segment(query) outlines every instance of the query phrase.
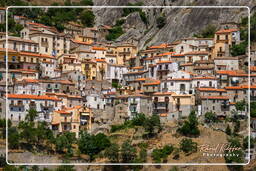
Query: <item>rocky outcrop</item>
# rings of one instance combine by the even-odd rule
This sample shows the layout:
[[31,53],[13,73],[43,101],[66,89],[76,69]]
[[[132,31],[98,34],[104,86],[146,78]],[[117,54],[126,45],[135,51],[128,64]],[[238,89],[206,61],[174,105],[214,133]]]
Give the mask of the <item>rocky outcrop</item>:
[[[210,9],[202,8],[198,9],[184,8],[144,8],[143,10],[146,14],[148,21],[147,25],[142,22],[138,12],[132,13],[125,18],[125,24],[121,27],[125,30],[125,34],[118,38],[118,41],[132,41],[138,44],[140,49],[153,44],[170,42],[185,37],[191,36],[201,30],[209,24],[214,24],[218,26],[224,22],[239,22],[242,16],[247,16],[248,12],[246,8],[237,8],[229,9],[225,8],[221,9]],[[94,4],[98,6],[104,5],[105,6],[123,6],[129,4],[127,3],[142,2],[146,6],[157,6],[155,5],[164,6],[162,5],[169,6],[217,6],[248,6],[251,8],[256,4],[256,0],[235,0],[231,1],[221,0],[205,0],[201,1],[197,0],[186,0],[182,1],[176,0],[164,0],[160,1],[156,0],[146,0],[136,1],[130,0],[126,1],[122,0],[94,0]],[[94,8],[93,10],[96,17],[96,25],[104,24],[109,25],[114,25],[116,20],[122,17],[122,13],[123,9],[119,8],[102,8],[104,9]],[[166,25],[160,29],[156,27],[156,20],[160,15],[164,15],[166,19]]]

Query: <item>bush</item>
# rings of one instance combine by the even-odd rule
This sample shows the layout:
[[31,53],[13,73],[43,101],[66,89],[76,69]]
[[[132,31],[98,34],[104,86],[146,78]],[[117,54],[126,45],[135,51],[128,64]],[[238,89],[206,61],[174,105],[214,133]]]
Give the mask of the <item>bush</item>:
[[[148,22],[145,12],[143,12],[141,8],[124,8],[123,11],[123,16],[127,16],[131,13],[135,12],[139,12],[140,17],[141,19],[144,23],[145,24],[149,23]],[[127,6],[141,6],[144,4],[141,2],[135,2],[137,3],[132,4],[134,3],[128,3]]]
[[106,157],[112,162],[118,162],[119,160],[119,148],[118,144],[111,144],[111,146],[106,149],[104,155]]
[[252,117],[256,117],[256,102],[251,102],[250,105],[250,116]]
[[169,155],[173,152],[174,148],[172,145],[166,145],[161,149],[154,149],[152,153],[152,156],[153,160],[157,163],[161,163],[162,161],[167,159],[168,155]]
[[159,16],[161,17],[158,17],[156,21],[157,25],[157,26],[160,30],[163,26],[164,28],[164,26],[166,23],[166,18],[163,16]]
[[[225,156],[226,163],[242,163],[244,160],[244,152],[241,150],[237,150],[232,152],[232,153],[237,155],[232,156],[234,155],[230,156]],[[235,147],[237,148],[242,147],[239,141],[240,140],[236,138],[232,138],[227,140],[229,141],[231,147]],[[231,153],[230,151],[229,153],[226,149],[225,154]]]
[[213,112],[206,112],[205,115],[205,122],[208,123],[213,123],[218,121],[217,117],[216,116]]
[[247,45],[247,41],[245,41],[239,44],[235,45],[234,44],[231,48],[231,55],[234,56],[245,55],[246,54],[246,50],[248,43]]
[[200,134],[200,132],[198,128],[198,121],[196,116],[195,111],[192,111],[189,116],[188,118],[189,119],[185,121],[183,125],[180,128],[179,127],[177,131],[183,135],[188,136],[199,136]]
[[211,25],[207,25],[199,34],[194,34],[195,37],[202,38],[213,38],[216,31],[216,26],[209,24]]
[[192,141],[192,139],[185,138],[181,140],[180,145],[180,149],[184,152],[188,154],[189,153],[196,152],[197,150],[197,143]]
[[85,10],[81,13],[80,17],[82,24],[87,27],[93,27],[94,23],[95,16],[94,15],[92,11],[88,10]]
[[85,132],[81,132],[80,138],[78,142],[78,145],[79,149],[81,152],[82,153],[89,155],[91,160],[94,159],[95,155],[99,154],[102,151],[111,145],[109,138],[105,135],[106,134],[100,133],[95,135],[91,135]]
[[107,35],[106,36],[106,40],[113,41],[117,39],[119,37],[125,32],[123,31],[121,26],[114,26],[113,28],[109,30],[109,34]]
[[136,156],[136,149],[132,146],[130,141],[125,141],[122,145],[121,150],[121,155],[123,164],[124,163],[131,163],[135,160]]
[[225,132],[226,132],[227,135],[231,135],[232,133],[230,126],[228,125]]

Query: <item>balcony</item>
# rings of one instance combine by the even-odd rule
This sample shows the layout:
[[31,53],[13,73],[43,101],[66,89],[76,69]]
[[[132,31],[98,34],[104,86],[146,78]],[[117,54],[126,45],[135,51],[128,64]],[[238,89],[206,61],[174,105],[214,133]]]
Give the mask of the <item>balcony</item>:
[[15,103],[17,104],[12,103],[8,105],[11,107],[24,107],[24,104],[22,103]]
[[32,103],[30,103],[29,106],[30,109],[36,109],[36,104]]
[[119,52],[119,55],[130,55],[131,52],[127,51],[128,52],[124,51],[123,52]]
[[53,108],[54,106],[55,105],[49,104],[40,104],[41,108]]
[[139,103],[136,101],[132,101],[131,100],[130,105],[137,105]]

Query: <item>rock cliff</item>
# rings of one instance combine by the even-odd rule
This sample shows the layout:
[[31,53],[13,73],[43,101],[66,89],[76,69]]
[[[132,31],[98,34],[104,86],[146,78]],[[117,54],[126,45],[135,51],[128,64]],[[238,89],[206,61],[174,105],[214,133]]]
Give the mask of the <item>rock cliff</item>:
[[[140,49],[153,44],[170,42],[185,37],[191,36],[201,30],[209,24],[214,24],[219,27],[221,23],[228,22],[239,22],[241,18],[248,15],[248,10],[245,8],[228,8],[219,9],[201,8],[196,9],[186,8],[144,8],[143,10],[146,14],[148,22],[147,25],[143,23],[138,12],[132,13],[125,17],[122,17],[123,9],[119,8],[103,8],[105,9],[94,8],[93,11],[96,16],[96,25],[104,24],[109,25],[114,25],[117,19],[124,18],[125,22],[122,26],[125,31],[125,33],[116,40],[121,41],[132,41],[137,42]],[[143,5],[148,6],[215,6],[247,6],[252,9],[256,4],[256,0],[234,0],[230,1],[224,0],[184,0],[142,0],[138,1],[128,0],[129,1],[121,0],[94,0],[94,5],[99,6],[123,6],[129,4],[127,3],[143,2]],[[157,26],[156,21],[159,16],[164,16],[166,23],[160,30]]]

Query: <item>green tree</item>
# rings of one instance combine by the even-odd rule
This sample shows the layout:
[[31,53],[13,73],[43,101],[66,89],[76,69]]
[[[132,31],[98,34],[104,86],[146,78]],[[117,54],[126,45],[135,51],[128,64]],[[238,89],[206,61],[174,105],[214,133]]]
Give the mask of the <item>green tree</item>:
[[153,160],[157,163],[160,163],[167,160],[168,155],[169,155],[173,152],[174,148],[172,145],[166,145],[161,149],[154,149],[152,153]]
[[185,121],[183,125],[179,128],[178,129],[177,131],[181,133],[182,135],[189,136],[199,136],[200,134],[200,132],[198,126],[198,121],[196,116],[195,111],[192,111],[189,116],[188,118],[189,119]]
[[250,105],[250,116],[252,117],[256,117],[256,102],[251,102]]
[[232,133],[231,129],[229,125],[227,125],[226,131],[225,131],[227,135],[231,135]]
[[111,146],[107,148],[106,149],[104,155],[106,157],[112,162],[115,163],[119,161],[119,148],[118,144],[111,144]]
[[83,25],[87,27],[93,27],[94,23],[95,16],[94,15],[92,11],[88,10],[85,10],[81,13],[80,18],[80,19]]
[[105,149],[111,145],[109,138],[104,134],[102,133],[100,133],[96,135],[91,135],[85,132],[81,132],[80,138],[78,142],[78,145],[79,149],[81,152],[82,153],[89,155],[91,160],[93,160],[96,154],[97,154]]
[[180,149],[184,152],[188,154],[192,153],[197,151],[197,143],[192,141],[192,139],[185,138],[181,140],[180,145]]
[[245,150],[249,148],[247,147],[251,148],[254,148],[254,143],[255,143],[252,137],[250,137],[250,147],[249,146],[249,140],[248,142],[249,137],[247,135],[243,140],[243,149]]
[[205,122],[208,123],[213,123],[217,122],[218,119],[217,118],[215,114],[214,113],[210,111],[211,112],[206,112],[205,115]]
[[166,18],[163,16],[161,16],[156,19],[157,27],[160,29],[165,26],[166,22]]
[[231,55],[234,56],[245,55],[246,51],[246,49],[248,45],[247,41],[245,41],[239,44],[233,45],[231,48]]
[[27,115],[26,114],[25,120],[30,122],[34,122],[35,118],[38,116],[38,111],[37,113],[36,109],[32,108],[30,108]]
[[136,149],[131,145],[130,141],[126,141],[122,144],[121,149],[121,154],[122,162],[125,163],[132,163],[136,157]]
[[15,127],[11,127],[11,129],[9,126],[8,133],[8,145],[10,149],[18,149],[20,144],[19,141],[20,143],[20,137],[19,133]]
[[245,111],[246,107],[246,105],[247,105],[245,100],[241,100],[241,101],[236,102],[235,106],[237,111]]
[[210,24],[208,25],[198,34],[194,34],[195,37],[202,38],[213,38],[217,28],[216,27],[215,25]]
[[[225,158],[226,163],[243,163],[244,161],[244,152],[242,150],[242,147],[240,143],[238,138],[232,138],[228,139],[228,140],[230,144],[230,146],[238,148],[241,148],[240,150],[235,150],[237,151],[230,152],[226,150],[225,153],[225,155],[226,153]],[[233,156],[232,154],[230,157],[228,154],[231,154],[229,153],[235,154],[237,154]],[[228,155],[227,157],[226,155]]]

